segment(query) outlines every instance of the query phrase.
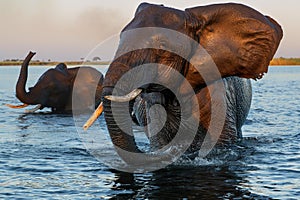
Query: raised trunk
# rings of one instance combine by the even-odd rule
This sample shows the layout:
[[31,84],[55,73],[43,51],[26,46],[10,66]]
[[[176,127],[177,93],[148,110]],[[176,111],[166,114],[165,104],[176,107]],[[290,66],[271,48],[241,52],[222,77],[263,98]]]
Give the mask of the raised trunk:
[[29,53],[23,62],[22,65],[19,76],[16,86],[16,97],[22,102],[26,104],[36,104],[39,102],[35,102],[35,101],[27,91],[26,93],[25,86],[27,81],[28,73],[28,66],[31,59],[35,54],[36,53],[30,52]]

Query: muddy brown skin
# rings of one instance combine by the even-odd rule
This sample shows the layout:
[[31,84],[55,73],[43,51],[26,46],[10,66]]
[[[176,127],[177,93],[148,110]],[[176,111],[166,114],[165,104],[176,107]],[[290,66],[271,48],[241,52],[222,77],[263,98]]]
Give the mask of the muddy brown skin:
[[[102,91],[103,76],[100,72],[93,68],[89,67],[81,67],[69,68],[63,63],[58,64],[54,69],[49,69],[42,75],[34,86],[30,88],[28,92],[25,90],[28,74],[28,69],[29,63],[31,59],[36,53],[30,52],[25,59],[22,65],[19,76],[16,86],[16,96],[19,100],[25,104],[32,105],[36,105],[41,104],[41,110],[45,107],[51,108],[53,112],[72,112],[72,91],[74,82],[79,69],[84,71],[84,75],[83,79],[86,81],[82,81],[82,87],[76,89],[84,95],[89,95],[86,93],[90,93],[89,88],[89,84],[96,84],[97,86],[95,106],[98,106],[100,103]],[[89,105],[82,105],[83,107],[77,109],[86,109]]]
[[[135,43],[145,41],[157,44],[157,48],[139,49],[116,57],[109,67],[103,85],[103,96],[111,95],[113,90],[120,79],[125,73],[137,66],[148,63],[157,63],[169,66],[181,73],[189,82],[196,93],[199,106],[192,109],[199,109],[201,115],[199,123],[200,127],[195,139],[201,141],[205,135],[210,121],[210,96],[207,89],[207,84],[214,91],[214,82],[218,80],[209,67],[201,63],[198,52],[194,46],[186,41],[170,41],[167,36],[157,33],[146,39],[139,35],[129,35],[124,33],[131,30],[148,27],[159,27],[173,30],[186,35],[199,43],[209,54],[215,63],[225,84],[226,94],[220,97],[220,103],[227,106],[226,120],[221,137],[220,143],[232,142],[241,137],[241,127],[247,116],[251,101],[251,81],[242,78],[260,79],[268,70],[268,66],[276,51],[283,35],[280,25],[274,20],[245,5],[230,3],[195,7],[184,10],[179,10],[158,5],[143,3],[137,9],[134,17],[122,31],[119,46],[116,55],[124,50],[133,47]],[[128,108],[128,103],[121,103],[113,105],[119,109],[117,124],[111,109],[111,101],[103,98],[105,118],[113,144],[121,149],[132,152],[140,152],[135,142],[133,135],[124,133],[132,133],[132,119],[126,114],[133,111],[134,105],[140,105],[133,117],[135,121],[139,120],[141,124],[145,122],[144,110],[148,108],[141,103],[137,103],[139,100],[131,101]],[[152,145],[159,148],[166,144],[173,138],[179,123],[180,113],[180,105],[176,104],[177,99],[165,88],[149,84],[143,88],[143,93],[138,97],[144,101],[159,103],[165,108],[168,115],[166,125],[156,138],[150,138]],[[173,53],[160,49],[160,44],[173,48],[182,49],[182,54],[188,57],[188,61]],[[200,62],[195,64],[203,67],[204,72],[212,75],[205,80],[190,63],[191,60]],[[130,163],[130,159],[119,153],[126,162]],[[196,140],[195,146],[196,151],[201,144]],[[146,72],[143,78],[147,79]],[[119,87],[126,88],[125,84]],[[152,42],[150,38],[154,38]],[[157,99],[165,99],[163,101]]]

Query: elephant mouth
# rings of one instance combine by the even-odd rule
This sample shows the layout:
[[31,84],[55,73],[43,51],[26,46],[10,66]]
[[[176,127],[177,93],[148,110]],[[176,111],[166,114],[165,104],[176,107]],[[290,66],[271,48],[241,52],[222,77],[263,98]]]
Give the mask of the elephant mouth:
[[[134,89],[134,90],[127,94],[122,96],[116,96],[112,95],[104,96],[104,98],[110,100],[110,101],[119,102],[128,102],[136,98],[142,91],[142,89]],[[100,117],[103,111],[103,103],[101,102],[89,119],[86,122],[83,126],[83,129],[86,130]]]
[[135,89],[133,90],[129,93],[125,95],[121,96],[117,96],[111,95],[105,96],[105,98],[111,101],[120,102],[128,102],[136,98],[142,91],[142,89]]
[[[145,113],[145,109],[146,109],[145,105],[142,103],[147,102],[149,106],[150,105],[159,104],[164,106],[168,103],[172,102],[172,104],[177,105],[178,105],[178,101],[174,97],[173,93],[168,89],[160,85],[152,84],[142,88],[137,88],[133,90],[129,93],[121,96],[111,95],[104,96],[104,98],[113,102],[121,103],[125,102],[129,102],[131,101],[135,102],[133,106],[131,116],[133,119],[135,121],[143,115],[142,113]],[[83,129],[86,130],[100,117],[104,109],[103,104],[102,102],[83,126]],[[144,123],[140,123],[140,125],[144,125]]]

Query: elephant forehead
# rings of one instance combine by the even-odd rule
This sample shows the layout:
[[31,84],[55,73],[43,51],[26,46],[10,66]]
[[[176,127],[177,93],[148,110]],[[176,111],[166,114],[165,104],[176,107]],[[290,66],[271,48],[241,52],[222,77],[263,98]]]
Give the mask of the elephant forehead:
[[158,27],[169,28],[175,30],[180,30],[184,28],[185,22],[185,18],[184,11],[171,8],[165,7],[161,5],[150,5],[145,8],[139,10],[139,7],[135,16],[131,22],[124,28],[124,30],[128,30],[133,28],[150,27]]
[[117,55],[122,55],[128,52],[133,51],[139,49],[160,49],[172,52],[183,57],[187,57],[191,50],[191,44],[192,44],[191,40],[188,36],[176,31],[169,29],[157,27],[147,27],[143,28],[134,29],[122,32],[121,36],[120,43]]

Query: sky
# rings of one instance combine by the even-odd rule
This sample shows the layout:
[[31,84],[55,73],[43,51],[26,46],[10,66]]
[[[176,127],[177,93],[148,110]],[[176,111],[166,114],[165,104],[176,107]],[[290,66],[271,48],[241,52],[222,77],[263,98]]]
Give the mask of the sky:
[[[122,29],[133,17],[135,10],[140,3],[145,1],[135,0],[126,1],[116,0],[29,0],[24,1],[18,0],[0,0],[0,23],[1,27],[0,36],[0,60],[11,59],[23,59],[30,50],[38,52],[34,59],[58,61],[77,60],[87,57],[91,51],[112,38],[118,38],[118,35]],[[204,0],[150,0],[149,3],[162,4],[166,6],[181,9],[197,6],[219,3],[233,2],[245,4],[275,19],[282,27],[284,31],[284,37],[276,54],[275,57],[300,57],[300,0],[273,0],[269,1],[255,0],[220,1]],[[102,51],[109,49],[109,45],[102,45]],[[98,56],[102,59],[102,54]]]

